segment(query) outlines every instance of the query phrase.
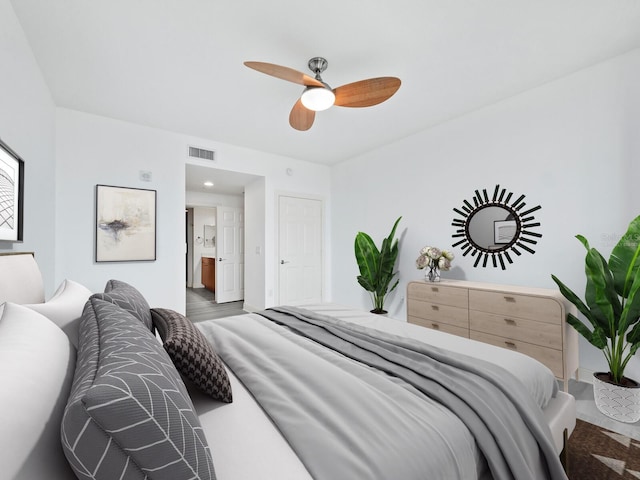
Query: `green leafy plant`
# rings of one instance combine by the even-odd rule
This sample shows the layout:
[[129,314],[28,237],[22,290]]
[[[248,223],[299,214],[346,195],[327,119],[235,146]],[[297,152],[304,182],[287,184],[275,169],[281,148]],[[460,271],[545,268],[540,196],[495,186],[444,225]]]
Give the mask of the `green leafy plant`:
[[372,313],[385,313],[384,304],[386,296],[397,287],[399,280],[396,279],[392,286],[390,286],[396,274],[394,270],[398,254],[398,240],[394,237],[397,226],[402,217],[399,217],[395,222],[390,234],[383,241],[379,250],[369,235],[363,232],[358,232],[355,239],[355,256],[361,273],[357,278],[359,284],[371,294],[374,307]]
[[625,368],[640,346],[640,215],[630,223],[626,233],[613,249],[608,262],[604,258],[595,248],[591,248],[586,238],[580,235],[575,236],[586,247],[585,270],[587,282],[583,301],[556,277],[552,275],[562,294],[568,300],[581,312],[592,327],[591,328],[569,312],[567,322],[593,345],[603,351],[609,367],[610,381],[620,385],[635,383],[624,377]]

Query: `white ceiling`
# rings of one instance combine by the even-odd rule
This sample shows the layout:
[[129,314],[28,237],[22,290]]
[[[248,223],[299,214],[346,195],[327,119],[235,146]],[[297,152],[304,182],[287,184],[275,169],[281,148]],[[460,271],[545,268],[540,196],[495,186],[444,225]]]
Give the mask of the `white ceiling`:
[[[246,186],[261,177],[253,175],[201,166],[188,164],[186,168],[185,182],[187,191],[232,195],[239,195],[243,194]],[[210,187],[203,184],[208,181],[214,184]]]
[[[65,107],[315,162],[333,164],[483,106],[640,47],[640,0],[355,0],[327,0],[314,4],[298,0],[265,1],[165,0],[11,0],[57,106]],[[288,114],[303,87],[250,70],[242,64],[246,59],[280,64],[308,73],[306,63],[312,56],[324,56],[330,63],[322,78],[334,87],[375,76],[397,76],[404,82],[396,95],[381,105],[362,109],[334,108],[317,114],[314,126],[307,132],[294,131],[288,124]]]

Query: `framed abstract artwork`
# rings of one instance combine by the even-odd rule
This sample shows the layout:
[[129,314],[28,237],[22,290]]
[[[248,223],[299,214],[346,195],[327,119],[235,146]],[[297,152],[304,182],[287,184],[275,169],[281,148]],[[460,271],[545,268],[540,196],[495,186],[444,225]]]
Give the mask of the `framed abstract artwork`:
[[0,139],[0,241],[6,241],[19,242],[23,240],[23,214],[24,192],[24,161]]
[[95,262],[156,261],[156,190],[150,190],[103,185],[96,185],[96,219],[95,242]]

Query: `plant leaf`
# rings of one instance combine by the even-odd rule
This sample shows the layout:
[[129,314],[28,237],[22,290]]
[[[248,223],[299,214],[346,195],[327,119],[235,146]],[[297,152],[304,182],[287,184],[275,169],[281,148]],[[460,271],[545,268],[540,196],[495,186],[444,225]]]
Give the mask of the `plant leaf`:
[[612,251],[609,260],[609,266],[615,279],[615,288],[618,294],[624,298],[628,297],[634,280],[640,269],[640,215],[630,223],[626,233],[619,241]]
[[597,329],[592,332],[579,319],[569,312],[567,315],[567,322],[579,333],[588,341],[599,349],[604,349],[606,345],[606,337],[603,342],[601,334],[595,334],[596,331],[602,331]]
[[560,280],[556,276],[552,274],[551,276],[553,280],[558,286],[562,295],[574,305],[575,305],[580,312],[588,318],[591,314],[589,309],[579,297]]
[[640,346],[640,323],[636,323],[635,325],[627,335],[626,339],[629,344],[631,344],[630,353],[632,356],[637,351]]
[[[570,289],[556,277],[552,274],[552,278],[559,288],[562,295],[577,308],[579,312],[583,314],[595,329],[600,323],[595,318],[593,314],[587,305]],[[586,335],[576,328],[588,341],[592,333],[587,329],[588,335]],[[568,317],[573,315],[569,313]],[[576,317],[576,321],[580,323]]]
[[622,311],[620,300],[614,288],[614,281],[606,260],[602,256],[594,247],[588,250],[585,260],[585,272],[587,279],[587,284],[585,292],[585,300],[591,311],[594,318],[597,322],[598,326],[604,330],[610,338],[617,332],[617,326],[619,317]]
[[585,247],[588,250],[590,250],[590,248],[588,240],[583,236],[578,234],[576,237]]
[[363,276],[358,276],[357,279],[359,284],[366,290],[371,292],[375,291],[375,288],[368,279]]
[[618,332],[620,335],[624,335],[627,331],[631,327],[635,324],[637,325],[640,318],[640,270],[636,270],[636,274],[632,284],[619,321]]
[[358,277],[358,282],[367,290],[372,292],[376,291],[378,262],[380,254],[376,246],[370,236],[364,232],[360,232],[356,235],[354,248],[357,262],[361,276],[363,280]]

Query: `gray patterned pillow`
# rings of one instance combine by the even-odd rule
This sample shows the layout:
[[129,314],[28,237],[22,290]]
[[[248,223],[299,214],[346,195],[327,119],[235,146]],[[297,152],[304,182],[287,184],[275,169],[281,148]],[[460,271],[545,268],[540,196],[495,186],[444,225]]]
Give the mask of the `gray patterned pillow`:
[[203,334],[196,328],[190,320],[179,313],[169,309],[155,308],[151,310],[154,324],[163,341],[163,345],[179,371],[199,388],[212,397],[227,403],[232,403],[232,393],[229,378],[223,363]]
[[90,298],[85,307],[80,325],[77,365],[71,392],[61,425],[62,443],[67,459],[79,478],[91,478],[96,480],[129,479],[165,480],[186,479],[215,480],[215,474],[211,455],[206,438],[180,375],[153,334],[130,314],[113,304],[96,298]]
[[141,321],[149,330],[153,332],[153,324],[150,311],[150,307],[143,295],[134,287],[122,281],[112,279],[107,282],[104,293],[93,294],[92,298],[98,298],[112,303],[117,305],[123,309],[129,312]]

